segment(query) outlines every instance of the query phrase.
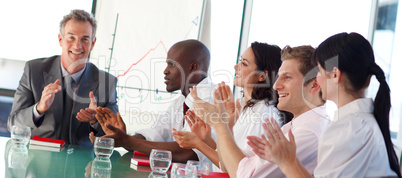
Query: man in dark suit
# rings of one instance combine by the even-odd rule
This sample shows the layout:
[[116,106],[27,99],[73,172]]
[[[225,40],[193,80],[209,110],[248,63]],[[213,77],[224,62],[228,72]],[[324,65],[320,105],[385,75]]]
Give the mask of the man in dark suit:
[[96,21],[92,15],[82,10],[72,10],[70,14],[66,15],[60,23],[59,43],[62,48],[62,52],[61,56],[55,56],[28,61],[25,66],[23,75],[15,94],[12,110],[8,120],[8,129],[10,130],[13,125],[25,125],[31,127],[32,132],[32,136],[37,135],[43,137],[61,139],[70,144],[88,145],[92,145],[88,138],[89,132],[95,132],[97,136],[105,135],[102,128],[94,117],[95,111],[94,109],[98,106],[106,107],[112,110],[116,113],[118,112],[116,88],[117,79],[108,73],[100,70],[94,65],[88,62],[88,56],[96,41],[95,35],[96,31]]

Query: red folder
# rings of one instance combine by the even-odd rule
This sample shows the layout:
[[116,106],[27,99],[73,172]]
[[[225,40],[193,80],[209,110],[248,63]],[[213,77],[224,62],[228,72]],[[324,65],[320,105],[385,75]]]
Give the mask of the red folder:
[[131,158],[131,164],[133,164],[137,166],[148,166],[149,168],[150,164],[149,157],[147,156],[138,155],[134,154],[133,158]]
[[60,148],[60,147],[64,146],[65,142],[64,140],[55,139],[49,138],[40,137],[35,135],[30,141],[30,144],[37,145],[45,146],[56,147]]
[[[131,164],[138,166],[146,166],[150,167],[150,164],[149,155],[136,151],[134,151],[133,158],[131,158]],[[174,162],[172,162],[172,164],[170,165],[170,169],[171,167]]]
[[228,173],[216,172],[209,172],[209,175],[202,175],[202,178],[230,178],[229,174]]
[[150,156],[146,154],[141,152],[135,151],[134,150],[134,155],[145,156],[149,157]]
[[152,172],[151,168],[148,166],[139,166],[132,164],[130,164],[130,168],[131,168],[137,171],[148,172]]

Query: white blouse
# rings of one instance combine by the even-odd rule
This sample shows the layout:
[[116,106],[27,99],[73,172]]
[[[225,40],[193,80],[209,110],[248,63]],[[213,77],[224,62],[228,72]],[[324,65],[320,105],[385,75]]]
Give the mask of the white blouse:
[[266,118],[270,118],[272,117],[281,125],[279,121],[280,115],[279,117],[279,112],[276,107],[272,104],[269,105],[265,104],[265,101],[257,101],[254,106],[246,108],[240,115],[238,119],[233,128],[234,139],[236,143],[240,149],[246,149],[244,148],[252,149],[247,145],[247,141],[246,137],[250,135],[259,136],[264,133],[264,128],[263,130],[262,124]]
[[340,108],[336,112],[332,123],[321,136],[319,140],[318,155],[318,164],[314,172],[314,177],[373,177],[396,176],[396,173],[390,168],[385,143],[382,134],[373,114],[373,103],[372,99],[365,98],[355,100]]

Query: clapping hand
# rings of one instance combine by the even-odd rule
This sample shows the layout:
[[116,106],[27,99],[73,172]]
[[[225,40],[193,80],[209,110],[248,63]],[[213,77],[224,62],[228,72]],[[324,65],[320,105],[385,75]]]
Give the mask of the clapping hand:
[[176,141],[179,145],[180,147],[184,149],[188,149],[197,148],[197,144],[201,143],[202,141],[195,133],[186,131],[179,131],[173,128],[172,130],[172,134]]
[[49,109],[53,102],[55,97],[55,94],[61,91],[62,89],[60,85],[60,79],[58,79],[53,83],[48,84],[46,87],[45,86],[42,92],[41,98],[39,102],[36,107],[37,110],[39,114],[42,114]]
[[250,146],[255,154],[261,158],[274,163],[281,167],[286,166],[286,164],[296,163],[296,146],[294,137],[291,131],[288,132],[290,142],[285,137],[276,121],[272,117],[269,121],[267,118],[265,123],[263,123],[263,127],[267,136],[267,139],[263,134],[260,138],[253,136],[249,136],[246,138],[250,141],[247,142]]
[[111,110],[112,109],[99,107],[95,109],[97,114],[95,116],[96,120],[101,124],[102,128],[106,134],[107,135],[113,134],[113,130],[112,132],[108,127],[107,124],[109,124],[116,128],[121,130],[124,132],[126,132],[126,126],[119,112],[118,111],[117,115]]
[[189,109],[186,113],[185,118],[191,130],[191,132],[185,131],[179,131],[173,128],[172,130],[172,134],[177,142],[181,148],[188,149],[197,148],[197,145],[201,143],[201,142],[205,142],[210,140],[212,139],[211,134],[211,127],[200,119],[200,118],[195,115],[194,111],[190,110]]
[[229,127],[232,128],[236,122],[239,116],[242,109],[240,103],[240,99],[237,99],[236,104],[235,104],[234,100],[234,96],[232,91],[231,91],[230,87],[223,82],[222,81],[219,85],[218,83],[218,90],[222,98],[222,100],[224,104],[226,112],[229,114]]
[[200,118],[206,123],[213,127],[218,124],[228,124],[229,116],[229,115],[226,111],[224,105],[222,101],[222,98],[218,90],[214,89],[214,105],[204,101],[198,97],[196,87],[197,86],[193,86],[193,88],[190,88],[190,93],[194,100],[193,104],[194,110],[196,115]]
[[[247,143],[252,149],[252,150],[256,155],[262,159],[267,160],[271,160],[271,158],[270,153],[266,147],[267,147],[266,140],[263,139],[256,136],[251,135],[246,137],[249,141]],[[264,137],[264,135],[261,135],[261,137]]]
[[[130,137],[126,133],[126,126],[124,122],[121,117],[119,111],[116,116],[113,111],[107,108],[103,108],[99,107],[95,109],[97,113],[95,117],[100,124],[102,128],[106,135],[102,137],[106,137],[113,138],[115,141],[115,147],[117,147],[124,146],[125,140],[126,142],[126,137]],[[89,136],[90,139],[93,144],[93,141],[94,143],[95,137],[92,131]]]
[[186,113],[186,114],[185,118],[190,127],[192,133],[196,134],[201,140],[201,141],[205,142],[208,140],[212,139],[211,134],[211,127],[195,115],[194,111],[190,110],[189,109]]
[[95,110],[97,107],[97,102],[92,91],[89,94],[90,99],[91,101],[88,107],[89,108],[82,109],[77,113],[76,117],[79,121],[84,122],[89,122],[90,124],[94,124],[98,121],[97,120],[95,117],[96,112]]

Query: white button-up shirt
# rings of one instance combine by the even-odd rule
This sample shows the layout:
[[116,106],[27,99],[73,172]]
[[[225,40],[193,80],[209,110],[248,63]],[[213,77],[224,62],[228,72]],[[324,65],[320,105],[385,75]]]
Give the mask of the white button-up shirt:
[[264,128],[263,130],[262,124],[266,118],[274,118],[278,123],[280,118],[279,113],[276,107],[272,104],[268,105],[263,101],[258,101],[251,107],[246,108],[240,115],[238,119],[233,128],[234,139],[236,143],[240,149],[247,149],[245,148],[252,149],[248,146],[246,137],[252,135],[257,136],[261,136],[264,132]]
[[[178,98],[171,104],[166,112],[160,115],[153,125],[149,128],[140,130],[135,133],[140,134],[145,137],[147,141],[162,142],[174,142],[175,140],[172,134],[172,128],[182,131],[191,131],[191,130],[187,122],[184,122],[183,106],[184,101],[189,108],[189,109],[193,111],[193,99],[190,94],[185,97],[182,95]],[[207,102],[213,104],[213,90],[216,85],[212,83],[210,79],[206,78],[196,85],[198,97]],[[197,149],[193,149],[197,155],[200,161],[205,161],[211,163],[208,158],[204,155]],[[213,128],[211,128],[211,134],[212,138],[216,141],[216,136],[215,132]]]
[[[296,147],[296,155],[303,165],[304,165],[308,172],[312,174],[317,164],[317,159],[318,139],[321,134],[327,127],[331,123],[324,107],[317,107],[313,109],[306,112],[295,118],[290,122],[284,125],[281,129],[287,139],[289,140],[288,133],[290,129],[295,137]],[[285,176],[277,165],[268,161],[264,160],[260,158],[251,151],[247,149],[243,149],[243,153],[247,156],[241,160],[238,166],[237,177],[285,177]]]
[[314,173],[314,177],[375,177],[396,176],[396,173],[391,170],[389,163],[385,143],[380,129],[373,114],[373,99],[365,98],[355,100],[340,108],[336,112],[332,123],[322,135],[319,140],[318,161],[318,165]]

